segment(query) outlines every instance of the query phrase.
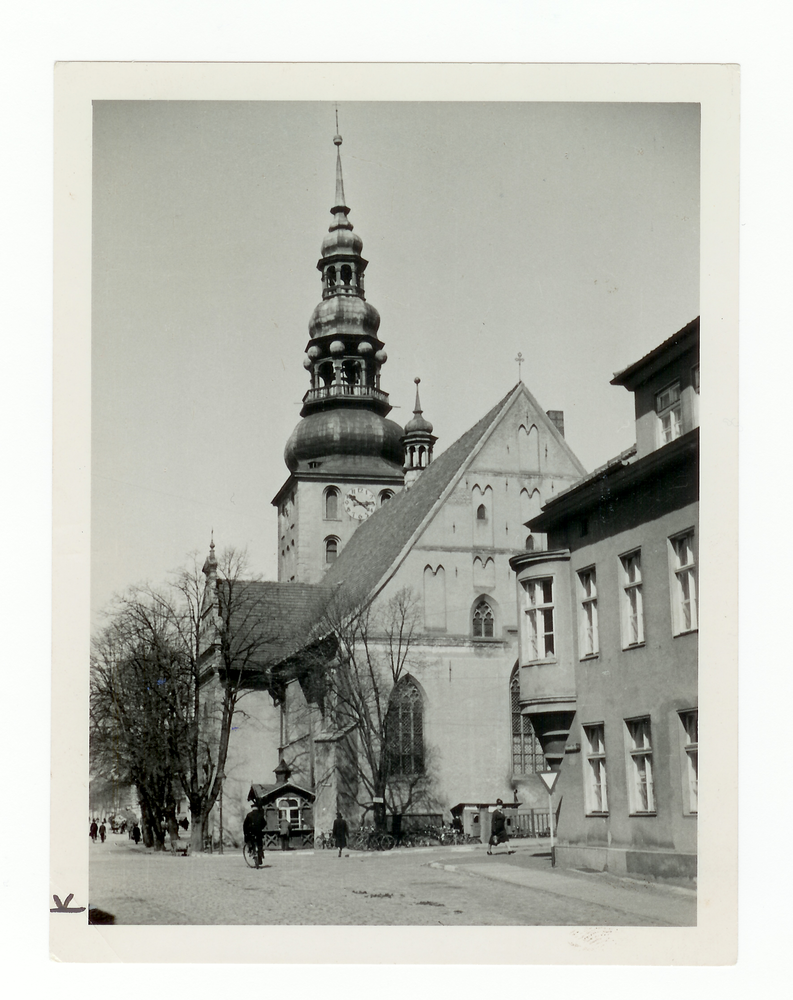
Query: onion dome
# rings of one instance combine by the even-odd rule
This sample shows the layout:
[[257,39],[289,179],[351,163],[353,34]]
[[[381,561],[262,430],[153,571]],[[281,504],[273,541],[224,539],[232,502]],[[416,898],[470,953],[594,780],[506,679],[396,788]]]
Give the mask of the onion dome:
[[423,417],[420,401],[418,386],[420,382],[420,378],[415,378],[414,381],[417,387],[413,418],[406,423],[405,428],[405,434],[411,434],[415,432],[424,432],[431,435],[433,429],[433,425]]
[[377,310],[362,298],[350,296],[336,296],[325,299],[316,306],[309,322],[309,335],[313,339],[332,334],[336,336],[368,336],[376,338],[380,323],[380,317]]
[[410,487],[419,475],[432,461],[434,445],[438,439],[432,434],[433,425],[423,417],[418,388],[420,381],[418,377],[414,379],[417,388],[413,417],[405,426],[405,432],[402,440],[405,456],[404,472],[405,476],[405,486]]
[[294,473],[304,463],[323,461],[339,456],[357,456],[365,460],[375,460],[384,462],[391,467],[401,468],[403,460],[402,429],[398,424],[364,408],[343,408],[314,413],[302,418],[287,442],[284,454],[286,465]]

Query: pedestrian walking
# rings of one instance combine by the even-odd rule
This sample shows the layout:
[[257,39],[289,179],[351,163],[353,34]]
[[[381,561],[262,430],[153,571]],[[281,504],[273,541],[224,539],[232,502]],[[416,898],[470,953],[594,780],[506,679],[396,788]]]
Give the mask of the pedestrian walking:
[[98,830],[98,826],[95,820],[92,820],[90,827],[89,834],[91,839],[95,842],[97,837]]
[[492,815],[491,830],[491,834],[489,840],[487,854],[492,855],[492,847],[502,843],[507,843],[507,853],[512,853],[509,847],[509,843],[506,828],[506,819],[503,810],[503,802],[498,798],[495,810]]
[[341,857],[343,849],[347,846],[348,834],[348,825],[339,810],[333,824],[332,835],[338,849],[338,856]]
[[281,851],[289,851],[290,830],[291,828],[289,819],[284,815],[280,818],[279,827],[281,846]]
[[263,861],[264,852],[263,845],[263,837],[265,830],[265,816],[261,805],[257,803],[246,816],[243,823],[243,831],[245,843],[253,850],[256,861],[254,867],[261,868]]
[[106,838],[106,826],[104,820],[99,827],[99,835],[102,843],[104,843]]
[[141,832],[139,827],[137,823],[135,823],[132,829],[132,838],[137,846],[141,838]]

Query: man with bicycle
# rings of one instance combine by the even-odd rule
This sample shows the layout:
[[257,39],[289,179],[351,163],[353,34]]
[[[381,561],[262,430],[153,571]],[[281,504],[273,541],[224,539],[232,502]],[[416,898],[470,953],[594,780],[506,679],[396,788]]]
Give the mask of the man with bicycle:
[[265,830],[265,814],[260,802],[256,801],[250,812],[246,815],[243,825],[244,840],[255,858],[255,868],[261,867],[263,862],[263,837]]

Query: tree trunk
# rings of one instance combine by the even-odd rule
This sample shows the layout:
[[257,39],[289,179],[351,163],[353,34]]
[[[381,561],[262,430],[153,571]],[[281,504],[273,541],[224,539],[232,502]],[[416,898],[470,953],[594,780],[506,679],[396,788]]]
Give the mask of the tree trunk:
[[204,851],[204,817],[202,811],[201,806],[195,807],[191,802],[191,832],[190,847],[191,853],[199,853]]

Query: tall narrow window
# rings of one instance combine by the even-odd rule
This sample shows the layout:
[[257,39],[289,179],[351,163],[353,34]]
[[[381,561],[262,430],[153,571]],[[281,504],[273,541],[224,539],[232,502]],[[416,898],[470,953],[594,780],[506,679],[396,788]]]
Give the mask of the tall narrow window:
[[528,775],[544,771],[546,765],[540,742],[537,738],[529,716],[522,713],[520,703],[520,687],[518,669],[513,672],[510,684],[512,761],[512,771],[514,775]]
[[623,592],[622,603],[622,616],[623,648],[627,648],[644,643],[643,606],[641,562],[641,552],[637,551],[621,557],[622,587]]
[[580,648],[582,657],[595,656],[599,651],[596,572],[594,568],[579,572],[580,620]]
[[487,521],[487,512],[486,508],[484,504],[480,504],[477,508],[476,516],[478,521]]
[[680,634],[694,630],[698,628],[696,583],[696,573],[694,549],[694,532],[690,532],[669,540],[672,548],[674,576],[673,617],[674,634]]
[[331,564],[337,559],[339,542],[337,538],[331,537],[325,540],[325,560],[326,564]]
[[397,776],[410,776],[424,773],[423,710],[422,697],[416,685],[411,678],[405,678],[395,687],[390,700],[385,726],[386,746],[386,758],[388,773]]
[[650,718],[625,721],[629,764],[629,802],[631,814],[655,813],[655,806]]
[[339,491],[335,487],[327,488],[325,495],[325,519],[332,520],[337,520],[339,517]]
[[551,657],[555,654],[553,589],[553,578],[523,581],[523,585],[526,593],[524,612],[526,649],[528,660],[536,660]]
[[698,813],[698,712],[696,709],[678,713],[683,731],[685,762],[685,790],[687,794],[687,813],[692,814]]
[[664,445],[678,438],[682,431],[680,383],[676,381],[656,394],[656,411],[658,419],[659,445]]
[[434,571],[429,565],[424,568],[423,578],[424,588],[424,622],[426,630],[446,630],[446,606],[445,571],[442,565],[437,566]]
[[476,606],[473,616],[473,634],[474,638],[492,638],[494,634],[494,618],[492,610],[489,604],[482,599]]
[[602,815],[608,813],[608,808],[606,774],[606,761],[604,735],[604,724],[583,725],[586,762],[584,773],[586,811],[588,815]]

